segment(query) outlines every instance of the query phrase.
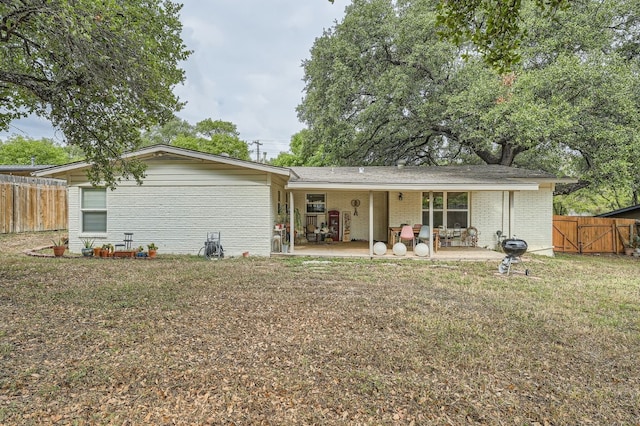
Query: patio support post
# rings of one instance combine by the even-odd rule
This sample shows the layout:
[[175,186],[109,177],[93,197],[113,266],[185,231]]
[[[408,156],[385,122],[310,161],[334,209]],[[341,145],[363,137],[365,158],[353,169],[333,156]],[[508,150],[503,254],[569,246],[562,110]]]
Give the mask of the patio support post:
[[374,201],[373,192],[369,190],[369,255],[372,259],[374,254],[373,250],[374,240],[373,235],[374,237]]
[[289,191],[289,216],[290,224],[289,222],[290,236],[290,242],[289,240],[290,248],[290,253],[294,253],[295,245],[295,235],[296,231],[295,226],[295,211],[293,191]]
[[508,238],[512,238],[515,227],[514,199],[514,191],[509,191],[509,232],[507,236]]
[[430,226],[429,241],[429,258],[431,259],[433,256],[433,252],[435,251],[434,244],[433,234],[434,230],[435,230],[433,225],[434,221],[433,214],[433,193],[431,190],[429,193],[429,222]]

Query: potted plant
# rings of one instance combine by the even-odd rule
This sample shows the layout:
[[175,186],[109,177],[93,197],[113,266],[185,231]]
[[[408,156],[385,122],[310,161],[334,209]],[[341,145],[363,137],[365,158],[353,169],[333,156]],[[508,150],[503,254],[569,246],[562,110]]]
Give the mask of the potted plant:
[[144,247],[142,245],[137,248],[136,258],[137,257],[146,257],[147,255],[144,251]]
[[156,257],[157,247],[155,244],[156,243],[152,243],[147,245],[148,250],[148,254],[150,258],[154,258]]
[[101,255],[101,257],[108,257],[112,256],[114,248],[113,244],[107,243],[102,246]]
[[83,242],[83,247],[81,250],[82,254],[86,257],[90,257],[94,255],[94,250],[93,248],[94,240],[89,238],[81,238],[82,244]]
[[55,257],[59,257],[63,256],[66,249],[65,240],[60,237],[52,241],[53,243],[53,249],[54,255]]

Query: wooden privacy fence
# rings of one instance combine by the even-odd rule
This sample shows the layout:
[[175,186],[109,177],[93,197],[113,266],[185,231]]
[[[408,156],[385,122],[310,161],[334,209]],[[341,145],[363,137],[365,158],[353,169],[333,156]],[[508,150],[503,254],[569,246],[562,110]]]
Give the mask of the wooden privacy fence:
[[636,234],[636,219],[620,219],[572,216],[553,216],[553,239],[554,251],[570,253],[619,253],[624,252],[624,243],[630,240],[631,236]]
[[0,233],[11,233],[67,229],[67,211],[68,207],[66,183],[58,180],[6,175],[0,175]]

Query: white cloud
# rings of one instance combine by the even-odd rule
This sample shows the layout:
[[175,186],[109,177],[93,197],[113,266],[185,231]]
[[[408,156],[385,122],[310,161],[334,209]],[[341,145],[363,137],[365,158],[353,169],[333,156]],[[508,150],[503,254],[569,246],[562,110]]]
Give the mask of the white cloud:
[[[333,5],[327,0],[230,0],[204,1],[186,0],[181,13],[184,43],[195,53],[183,64],[186,74],[186,83],[175,88],[175,93],[188,105],[177,115],[192,123],[208,118],[230,121],[236,125],[242,139],[247,141],[260,140],[265,144],[260,148],[271,156],[287,150],[291,136],[303,128],[297,117],[295,109],[301,100],[304,86],[301,64],[304,59],[308,59],[314,40],[341,18],[348,0],[337,0]],[[54,137],[49,125],[49,134],[44,134],[47,126],[32,118],[14,123],[31,137]]]

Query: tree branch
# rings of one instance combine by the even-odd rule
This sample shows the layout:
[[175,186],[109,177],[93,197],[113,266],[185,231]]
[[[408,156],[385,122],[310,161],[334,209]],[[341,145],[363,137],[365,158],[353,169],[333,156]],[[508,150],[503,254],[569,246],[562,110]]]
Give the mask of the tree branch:
[[579,190],[585,188],[589,186],[591,182],[583,180],[579,180],[578,182],[570,184],[560,184],[556,185],[553,195],[567,195]]

